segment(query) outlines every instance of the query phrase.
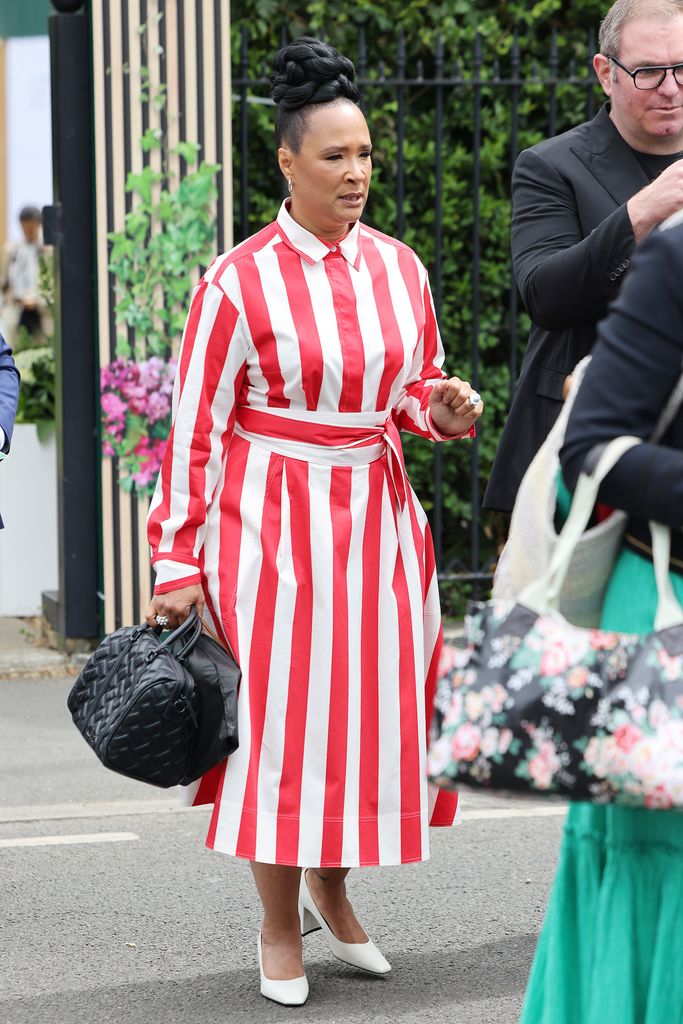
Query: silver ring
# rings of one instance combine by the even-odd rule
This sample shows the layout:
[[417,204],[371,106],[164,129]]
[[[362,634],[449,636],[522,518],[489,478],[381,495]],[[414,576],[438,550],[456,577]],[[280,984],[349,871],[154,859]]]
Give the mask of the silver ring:
[[478,392],[474,391],[470,394],[468,399],[469,403],[472,407],[476,407],[480,402],[481,398]]
[[162,627],[166,627],[169,622],[168,616],[164,615],[156,615],[155,619],[157,624]]

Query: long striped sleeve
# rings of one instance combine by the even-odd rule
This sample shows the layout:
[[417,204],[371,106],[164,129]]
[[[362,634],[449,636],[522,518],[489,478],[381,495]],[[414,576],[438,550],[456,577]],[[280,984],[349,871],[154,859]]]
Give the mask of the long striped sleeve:
[[148,519],[148,535],[156,577],[155,593],[163,593],[200,582],[200,553],[205,539],[207,512],[216,492],[227,447],[233,430],[236,400],[244,377],[247,344],[239,328],[239,310],[222,289],[208,279],[210,270],[194,291],[182,343],[173,400],[172,426]]
[[429,406],[429,398],[433,385],[447,376],[443,369],[444,353],[427,274],[423,267],[424,275],[421,310],[422,326],[414,352],[411,368],[395,406],[395,418],[399,428],[436,441],[475,436],[474,427],[459,435],[443,435],[433,423]]

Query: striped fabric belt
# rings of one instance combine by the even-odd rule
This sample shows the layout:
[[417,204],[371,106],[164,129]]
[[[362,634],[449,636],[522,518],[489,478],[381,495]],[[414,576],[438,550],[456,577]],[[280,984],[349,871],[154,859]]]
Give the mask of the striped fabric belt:
[[235,433],[255,445],[276,454],[324,466],[354,466],[367,465],[386,455],[388,468],[400,509],[405,506],[410,485],[406,473],[400,433],[390,411],[359,413],[342,413],[241,406],[237,410]]

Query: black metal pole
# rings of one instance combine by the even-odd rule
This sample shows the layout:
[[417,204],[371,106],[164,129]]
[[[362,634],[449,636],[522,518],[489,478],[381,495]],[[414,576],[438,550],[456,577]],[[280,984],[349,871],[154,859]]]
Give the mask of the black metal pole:
[[91,91],[90,36],[88,16],[83,13],[53,13],[48,18],[51,64],[54,205],[45,209],[45,241],[54,246],[55,292],[56,412],[57,424],[59,571],[59,595],[44,595],[44,606],[62,642],[98,636],[98,593],[99,539],[96,402],[93,395],[96,382],[96,357],[95,278],[93,232],[93,152],[91,122]]

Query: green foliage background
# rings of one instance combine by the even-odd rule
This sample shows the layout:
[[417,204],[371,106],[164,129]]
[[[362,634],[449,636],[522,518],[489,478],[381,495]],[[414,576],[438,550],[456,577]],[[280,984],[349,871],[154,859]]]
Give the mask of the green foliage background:
[[[589,32],[596,32],[608,5],[591,0],[478,0],[357,0],[352,5],[340,0],[238,0],[233,5],[233,75],[239,74],[242,31],[249,34],[249,77],[265,78],[284,35],[321,34],[358,64],[359,30],[364,28],[368,67],[379,82],[365,90],[363,101],[373,139],[373,182],[365,220],[389,234],[397,234],[396,177],[396,94],[393,86],[381,84],[381,76],[390,78],[396,66],[398,32],[405,39],[407,77],[414,78],[420,66],[426,79],[434,74],[437,39],[443,44],[446,77],[458,72],[471,79],[475,36],[480,35],[483,66],[482,113],[480,212],[481,219],[480,312],[478,338],[480,390],[487,406],[480,430],[479,479],[483,492],[510,398],[511,278],[509,255],[512,91],[494,81],[510,74],[515,27],[519,38],[520,70],[526,84],[520,89],[518,150],[547,137],[552,89],[547,83],[552,35],[556,32],[559,77],[590,78]],[[473,228],[473,88],[459,85],[444,90],[443,184],[442,205],[443,256],[440,319],[449,373],[471,376]],[[404,240],[413,247],[433,274],[435,250],[435,93],[428,85],[406,89]],[[466,443],[443,445],[444,569],[459,571],[471,564],[471,446]],[[249,109],[249,233],[273,219],[281,200],[281,182],[274,155],[272,106],[251,102]],[[403,436],[412,483],[429,513],[433,506],[433,446]],[[556,131],[564,130],[586,119],[588,89],[580,84],[556,86]],[[481,514],[481,562],[493,565],[505,528],[499,515]],[[242,237],[239,220],[240,145],[235,145],[236,241]],[[520,305],[517,322],[520,358],[526,340],[528,321]],[[467,588],[457,587],[457,599],[445,586],[443,595],[457,612]],[[240,104],[234,103],[234,133],[238,141]],[[268,96],[266,80],[252,95]],[[596,85],[594,94],[596,111],[602,96]]]

